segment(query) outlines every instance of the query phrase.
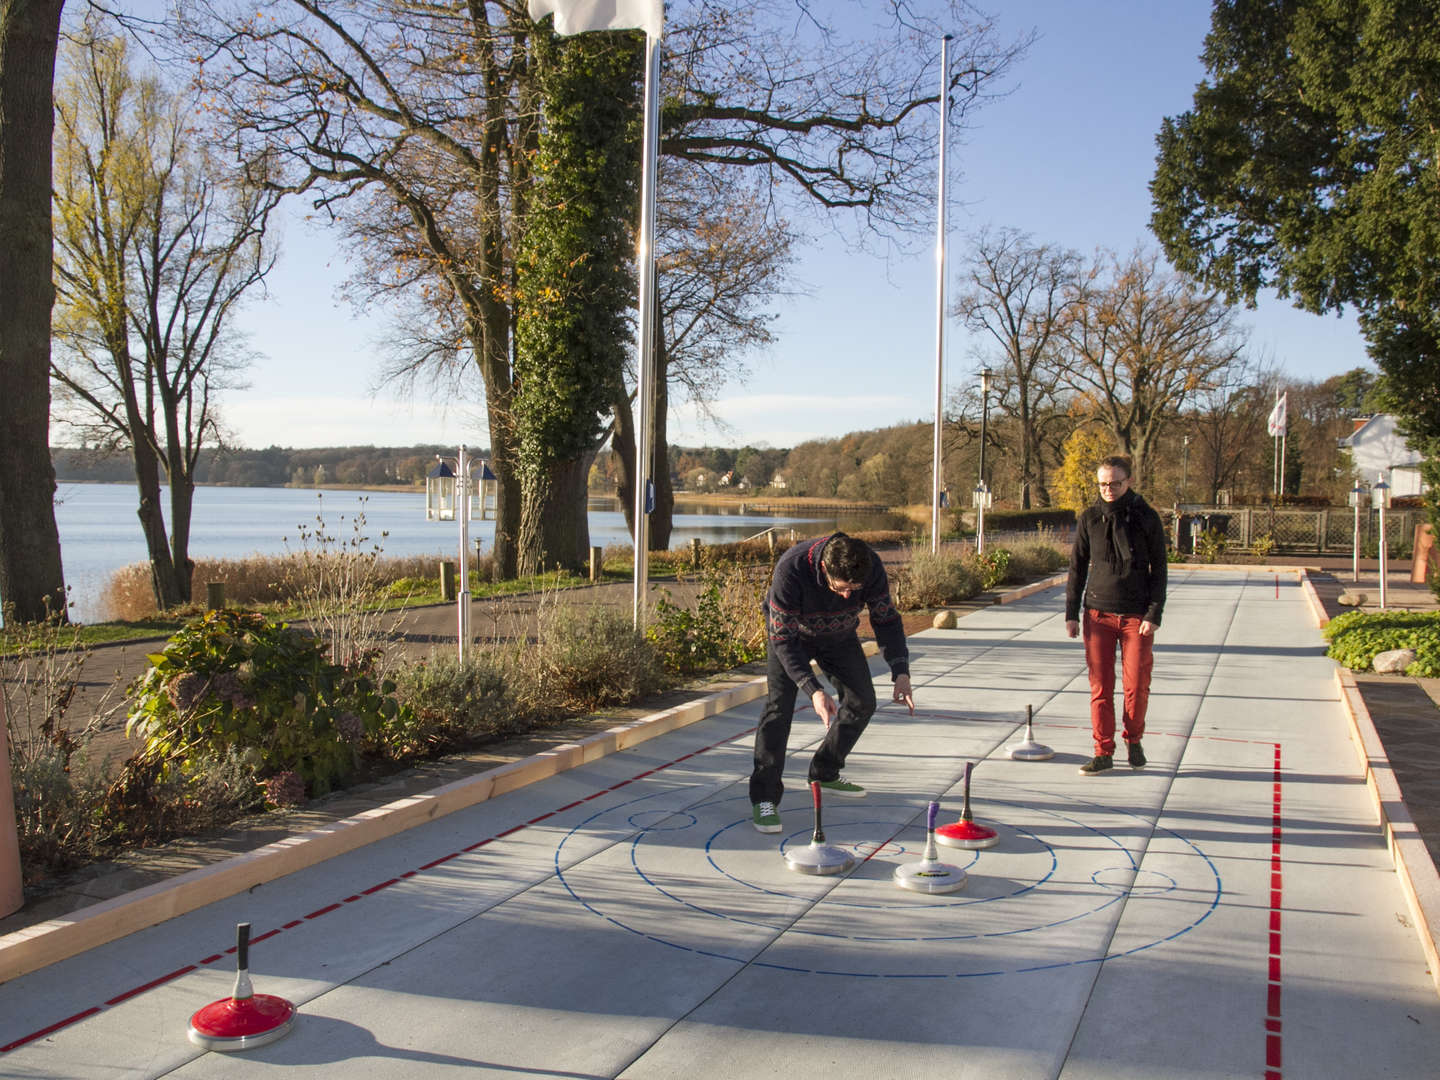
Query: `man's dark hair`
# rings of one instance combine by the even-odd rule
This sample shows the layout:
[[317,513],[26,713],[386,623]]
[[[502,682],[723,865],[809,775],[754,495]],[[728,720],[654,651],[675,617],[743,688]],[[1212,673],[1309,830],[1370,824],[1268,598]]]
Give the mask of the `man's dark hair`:
[[1133,477],[1131,458],[1123,455],[1113,455],[1107,457],[1100,462],[1096,469],[1105,468],[1118,469],[1123,471],[1126,479]]
[[828,579],[853,584],[864,584],[870,574],[872,553],[867,544],[842,532],[836,532],[826,544],[820,561]]

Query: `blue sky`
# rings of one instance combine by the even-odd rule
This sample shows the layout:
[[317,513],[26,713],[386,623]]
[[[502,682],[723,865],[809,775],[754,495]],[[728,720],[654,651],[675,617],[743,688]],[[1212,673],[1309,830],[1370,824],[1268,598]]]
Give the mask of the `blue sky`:
[[[987,225],[1018,228],[1040,242],[1067,246],[1088,255],[1100,246],[1126,253],[1138,243],[1153,243],[1146,228],[1155,134],[1163,117],[1184,111],[1203,72],[1198,56],[1209,25],[1209,0],[1007,0],[997,16],[1001,36],[1008,39],[1033,28],[1040,37],[1009,79],[1010,94],[973,114],[968,132],[951,144],[949,247],[952,272],[967,234]],[[806,439],[933,417],[935,378],[935,260],[933,243],[909,257],[885,259],[848,252],[831,239],[803,252],[795,272],[807,294],[783,300],[773,348],[750,359],[748,376],[722,390],[714,409],[727,426],[702,424],[684,405],[671,409],[672,443],[791,446]],[[252,346],[265,355],[249,372],[249,390],[230,392],[223,407],[228,424],[245,447],[487,442],[480,399],[446,407],[422,392],[402,400],[391,390],[372,391],[379,368],[375,345],[384,327],[383,314],[357,316],[335,294],[349,270],[332,234],[295,218],[286,225],[282,260],[269,282],[269,298],[251,305],[242,320]],[[1254,349],[1295,378],[1321,379],[1368,363],[1354,319],[1308,315],[1272,298],[1242,315]],[[974,377],[981,364],[972,340],[952,322],[946,329],[946,392]]]

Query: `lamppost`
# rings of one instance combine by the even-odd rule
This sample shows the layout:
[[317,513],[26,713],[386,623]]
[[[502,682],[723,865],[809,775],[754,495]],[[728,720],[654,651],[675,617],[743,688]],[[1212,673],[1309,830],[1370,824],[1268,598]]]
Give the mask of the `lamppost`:
[[978,482],[971,499],[977,511],[977,553],[984,553],[984,511],[994,502],[986,481],[985,459],[988,419],[988,397],[993,374],[991,369],[987,366],[980,371],[980,383],[982,394],[982,421],[980,437],[979,466]]
[[1378,556],[1380,603],[1381,610],[1385,610],[1386,604],[1387,550],[1385,513],[1390,503],[1390,487],[1381,473],[1371,492],[1373,506],[1379,510]]
[[1354,509],[1352,572],[1352,581],[1358,582],[1359,549],[1360,541],[1360,511],[1364,501],[1366,488],[1357,476],[1348,498],[1349,503]]
[[472,511],[470,495],[470,460],[463,444],[459,449],[454,469],[437,454],[437,464],[426,477],[426,520],[459,520],[457,616],[458,658],[464,662],[470,637],[470,595],[468,584],[469,523]]
[[1190,436],[1186,433],[1182,438],[1182,477],[1181,500],[1182,503],[1187,501],[1188,485],[1188,451],[1190,443]]

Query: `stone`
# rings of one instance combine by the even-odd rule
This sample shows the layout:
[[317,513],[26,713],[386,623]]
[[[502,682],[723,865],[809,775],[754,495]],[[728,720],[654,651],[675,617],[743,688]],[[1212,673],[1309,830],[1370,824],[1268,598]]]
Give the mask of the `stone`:
[[1416,651],[1408,648],[1390,650],[1377,654],[1372,661],[1373,670],[1378,673],[1397,673],[1402,672],[1416,660]]
[[1367,602],[1368,598],[1366,593],[1348,591],[1343,593],[1337,598],[1337,603],[1342,606],[1353,607],[1361,607]]
[[956,617],[954,612],[949,610],[943,610],[936,613],[932,621],[932,627],[942,629],[952,629],[956,627],[957,623]]

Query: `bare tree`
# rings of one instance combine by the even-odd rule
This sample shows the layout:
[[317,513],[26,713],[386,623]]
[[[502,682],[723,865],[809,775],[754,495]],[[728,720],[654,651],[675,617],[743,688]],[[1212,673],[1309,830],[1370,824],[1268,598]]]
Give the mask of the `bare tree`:
[[48,378],[52,300],[50,199],[53,78],[63,0],[0,0],[0,284],[0,441],[0,600],[19,621],[39,621],[53,614],[65,618],[66,598],[54,509],[55,475],[49,452],[50,392]]
[[[191,599],[191,563],[187,556],[196,466],[202,446],[217,439],[213,394],[231,380],[240,354],[227,332],[229,318],[249,290],[261,282],[274,263],[264,232],[276,196],[223,178],[229,170],[211,155],[193,129],[197,98],[168,91],[155,77],[134,75],[125,42],[96,19],[67,44],[56,107],[55,270],[58,293],[52,373],[72,420],[86,428],[94,441],[129,446],[139,495],[138,515],[146,539],[156,603],[162,609]],[[168,525],[161,506],[161,473],[169,484]]]
[[953,308],[968,329],[989,340],[977,350],[982,361],[992,359],[998,369],[994,404],[997,411],[1014,419],[1020,437],[1019,462],[1021,507],[1031,508],[1033,494],[1048,506],[1045,478],[1046,464],[1042,451],[1047,430],[1065,419],[1058,407],[1066,390],[1059,376],[1057,350],[1071,307],[1076,301],[1081,259],[1075,252],[1035,243],[1028,234],[1008,228],[983,230],[970,240],[971,256],[961,270],[962,291]]
[[1185,278],[1161,266],[1157,255],[1137,250],[1122,262],[1112,255],[1100,255],[1077,286],[1065,334],[1068,354],[1064,378],[1109,427],[1119,447],[1133,459],[1136,487],[1144,487],[1145,460],[1165,426],[1195,394],[1218,383],[1240,357],[1244,342],[1232,309],[1218,294],[1201,292]]
[[[283,189],[309,193],[318,207],[339,214],[366,258],[362,291],[369,297],[410,289],[454,311],[443,323],[459,329],[449,352],[468,352],[483,372],[493,458],[502,483],[495,552],[503,572],[513,572],[520,496],[511,400],[516,269],[512,257],[522,244],[540,104],[529,57],[530,23],[518,1],[476,0],[458,7],[376,0],[277,0],[230,14],[215,0],[198,0],[186,39],[204,60],[204,78],[248,149],[269,148],[284,170]],[[881,26],[867,39],[846,43],[809,8],[782,0],[764,0],[739,7],[715,0],[673,5],[667,30],[662,154],[684,158],[732,186],[736,169],[758,172],[777,221],[783,192],[798,192],[817,209],[851,209],[862,227],[908,221],[927,203],[934,132],[924,128],[934,102],[933,55],[941,23],[958,38],[953,78],[957,124],[1024,46],[996,46],[990,25],[965,18],[963,4],[925,4],[877,3]]]

